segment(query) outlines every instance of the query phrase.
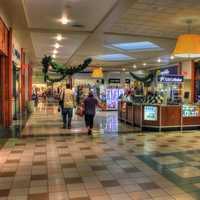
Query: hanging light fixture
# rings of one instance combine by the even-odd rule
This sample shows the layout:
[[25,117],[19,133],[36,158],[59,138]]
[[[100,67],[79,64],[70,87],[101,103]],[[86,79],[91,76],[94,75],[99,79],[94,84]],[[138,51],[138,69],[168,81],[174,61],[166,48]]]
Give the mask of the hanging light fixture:
[[200,57],[200,35],[196,34],[191,34],[191,28],[192,20],[188,20],[186,23],[188,24],[188,34],[184,34],[179,36],[177,40],[176,46],[174,50],[172,55],[176,57],[185,58],[195,58]]
[[103,72],[101,67],[97,68],[95,68],[92,73],[91,77],[94,78],[103,78]]

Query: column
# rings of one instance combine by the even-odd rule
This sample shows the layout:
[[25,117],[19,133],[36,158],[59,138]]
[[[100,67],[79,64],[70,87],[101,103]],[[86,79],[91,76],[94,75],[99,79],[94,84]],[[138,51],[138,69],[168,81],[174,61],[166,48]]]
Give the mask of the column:
[[11,125],[12,121],[12,111],[13,95],[13,80],[12,61],[12,30],[10,30],[8,34],[8,55],[7,59],[6,76],[6,90],[7,110],[6,123],[6,127],[9,127]]

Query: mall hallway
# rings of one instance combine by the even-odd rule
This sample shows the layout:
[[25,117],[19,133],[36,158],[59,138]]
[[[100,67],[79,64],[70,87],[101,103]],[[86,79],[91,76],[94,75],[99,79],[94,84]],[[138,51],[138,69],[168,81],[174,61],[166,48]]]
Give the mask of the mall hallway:
[[[71,130],[67,129],[62,129],[63,124],[62,123],[62,117],[60,112],[58,112],[58,104],[54,101],[49,100],[48,104],[40,102],[34,112],[31,116],[27,122],[26,126],[21,135],[25,137],[26,136],[39,136],[72,135],[79,135],[88,133],[86,127],[85,129],[84,119],[83,117],[79,117],[73,113],[72,128]],[[110,112],[103,112],[101,111],[97,113],[94,122],[94,135],[105,134],[117,135],[120,133],[130,133],[135,132],[140,130],[130,126],[123,123],[118,122],[118,113],[109,111]],[[75,108],[74,111],[75,113]]]
[[114,118],[115,114],[104,113],[105,118],[101,112],[96,120],[105,119],[100,131],[96,124],[96,130],[93,137],[88,136],[83,131],[80,135],[81,130],[77,128],[84,124],[79,120],[73,121],[74,132],[68,133],[64,133],[65,130],[61,129],[61,122],[57,111],[57,107],[53,104],[39,104],[37,109],[30,118],[21,138],[11,138],[1,143],[0,150],[0,200],[88,200],[151,200],[185,200],[200,199],[200,137],[198,131],[179,133],[149,133],[145,134],[137,133],[125,133],[126,130],[130,131],[130,128],[125,129],[126,125],[119,124],[119,126],[113,122],[114,126],[119,128],[122,132],[118,136],[115,132],[111,133],[108,126],[110,117]]

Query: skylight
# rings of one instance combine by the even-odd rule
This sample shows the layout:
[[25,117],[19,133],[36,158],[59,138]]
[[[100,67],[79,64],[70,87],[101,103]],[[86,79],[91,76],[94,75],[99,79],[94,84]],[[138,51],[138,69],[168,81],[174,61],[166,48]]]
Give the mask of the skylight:
[[104,55],[99,55],[95,57],[95,59],[105,61],[119,61],[128,60],[132,60],[136,58],[134,58],[124,54],[106,54]]
[[150,51],[157,50],[155,51],[162,50],[159,46],[151,42],[147,41],[142,41],[144,42],[136,42],[122,43],[118,43],[109,45],[109,47],[117,48],[118,49],[127,51],[132,52],[137,52]]

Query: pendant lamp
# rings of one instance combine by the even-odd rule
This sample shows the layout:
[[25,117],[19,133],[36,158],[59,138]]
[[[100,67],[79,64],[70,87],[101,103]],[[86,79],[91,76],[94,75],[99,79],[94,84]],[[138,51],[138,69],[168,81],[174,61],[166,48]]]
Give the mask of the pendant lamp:
[[103,73],[102,68],[95,68],[93,71],[91,76],[93,77],[91,78],[103,78]]
[[192,21],[190,20],[187,21],[188,27],[188,32],[190,33],[186,34],[180,35],[177,40],[176,46],[173,52],[173,56],[181,58],[195,58],[200,57],[200,35],[196,34],[190,34],[191,26]]

